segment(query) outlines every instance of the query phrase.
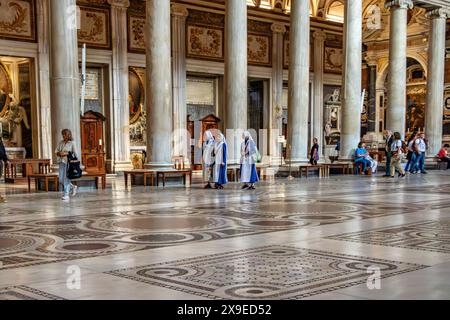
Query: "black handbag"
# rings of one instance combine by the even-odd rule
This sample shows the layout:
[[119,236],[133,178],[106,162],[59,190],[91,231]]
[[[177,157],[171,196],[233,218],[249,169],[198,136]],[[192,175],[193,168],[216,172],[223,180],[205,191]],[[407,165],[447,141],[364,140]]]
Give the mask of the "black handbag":
[[67,177],[72,180],[73,179],[77,179],[81,178],[82,175],[81,164],[77,157],[71,152],[69,152],[67,156],[68,162],[68,166]]

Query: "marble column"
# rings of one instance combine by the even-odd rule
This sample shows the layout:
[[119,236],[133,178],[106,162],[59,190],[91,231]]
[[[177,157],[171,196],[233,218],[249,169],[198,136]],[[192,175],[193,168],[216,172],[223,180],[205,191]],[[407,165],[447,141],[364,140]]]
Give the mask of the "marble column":
[[172,148],[172,120],[173,116],[172,111],[171,57],[171,19],[170,0],[147,0],[146,5],[146,14],[147,20],[145,33],[146,37],[146,92],[147,96],[146,101],[147,123],[147,162],[146,167],[151,168],[166,167],[171,166]]
[[376,120],[376,113],[377,111],[376,106],[377,100],[376,102],[377,91],[376,93],[377,70],[377,63],[374,61],[368,61],[369,75],[369,81],[368,104],[368,111],[367,109],[368,117],[368,132],[373,133],[377,131]]
[[180,156],[181,155],[188,159],[188,145],[190,137],[187,134],[187,116],[186,93],[186,19],[189,13],[186,7],[180,4],[173,4],[171,8],[172,14],[172,57],[173,105],[173,117],[174,139],[174,155]]
[[310,30],[309,1],[293,1],[291,5],[290,28],[289,75],[288,112],[288,157],[291,162],[307,162],[308,149],[308,125],[309,103],[309,66],[310,44]]
[[324,134],[324,121],[323,110],[324,106],[323,104],[324,100],[323,91],[324,59],[324,43],[326,39],[326,34],[323,30],[318,30],[313,33],[314,43],[314,84],[313,82],[314,90],[313,125],[313,137],[317,138],[319,142],[319,150],[320,158],[323,159],[323,147],[325,143]]
[[111,119],[113,123],[113,150],[112,154],[114,170],[116,172],[132,169],[133,167],[131,163],[130,156],[129,109],[128,95],[129,93],[128,70],[127,30],[127,9],[130,5],[129,0],[107,0],[111,7],[112,43],[112,72],[113,88],[112,92],[113,96],[113,119]]
[[406,118],[406,79],[407,57],[407,23],[408,9],[413,9],[413,2],[410,0],[396,0],[386,2],[385,7],[391,9],[390,22],[389,62],[388,102],[386,122],[386,129],[395,132],[400,132],[403,138],[405,136]]
[[344,59],[343,82],[342,111],[342,120],[341,141],[340,160],[351,160],[360,140],[361,130],[361,119],[362,69],[362,1],[345,1],[344,39]]
[[272,106],[273,110],[272,125],[270,134],[271,148],[271,155],[275,161],[279,160],[280,152],[281,154],[280,145],[278,142],[278,136],[282,134],[282,116],[283,78],[283,70],[284,72],[283,63],[284,37],[286,30],[285,24],[275,23],[270,27],[273,33],[272,62]]
[[248,117],[247,105],[248,101],[248,84],[247,35],[247,5],[245,0],[226,0],[225,28],[225,99],[226,116],[225,127],[227,130],[226,134],[229,147],[228,151],[231,164],[237,162],[240,156],[240,147],[242,131],[247,129],[248,123],[247,121]]
[[[71,130],[79,153],[81,148],[80,129],[80,100],[79,96],[80,86],[78,56],[77,31],[76,18],[76,0],[50,0],[51,35],[51,99],[52,131],[53,151],[61,140],[61,131],[66,128]],[[54,161],[57,156],[52,152]]]
[[427,14],[431,19],[431,27],[429,39],[428,62],[427,95],[425,128],[426,132],[426,136],[429,142],[429,148],[427,152],[430,157],[434,157],[440,150],[442,143],[443,109],[445,65],[446,41],[446,22],[450,15],[450,10],[436,9]]
[[40,103],[39,112],[39,117],[40,121],[38,131],[39,131],[38,136],[33,133],[33,139],[39,140],[38,157],[41,158],[52,159],[53,155],[52,144],[51,117],[50,79],[50,23],[49,19],[50,15],[49,8],[49,0],[39,0],[36,2],[37,12],[38,42],[38,67],[39,89],[37,95]]

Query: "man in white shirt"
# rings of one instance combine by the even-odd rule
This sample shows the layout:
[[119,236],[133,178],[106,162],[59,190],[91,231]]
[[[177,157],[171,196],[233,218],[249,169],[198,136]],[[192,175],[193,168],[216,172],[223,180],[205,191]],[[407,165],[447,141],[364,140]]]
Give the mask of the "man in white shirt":
[[414,150],[416,157],[415,162],[412,164],[411,169],[411,173],[417,173],[417,167],[416,167],[418,164],[418,171],[419,169],[422,174],[427,174],[424,167],[425,165],[425,156],[427,148],[427,144],[426,142],[424,133],[421,133],[414,143]]

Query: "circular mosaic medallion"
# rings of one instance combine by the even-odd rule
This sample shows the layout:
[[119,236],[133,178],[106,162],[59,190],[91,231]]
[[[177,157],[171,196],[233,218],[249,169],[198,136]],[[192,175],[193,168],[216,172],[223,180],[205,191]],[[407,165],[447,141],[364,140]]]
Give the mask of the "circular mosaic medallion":
[[66,245],[62,247],[64,250],[75,251],[91,251],[102,250],[110,247],[110,245],[102,243],[82,243],[80,244],[74,244]]
[[263,285],[238,285],[233,287],[223,288],[221,291],[231,298],[252,299],[262,299],[270,297],[277,297],[277,292],[281,289],[275,286]]

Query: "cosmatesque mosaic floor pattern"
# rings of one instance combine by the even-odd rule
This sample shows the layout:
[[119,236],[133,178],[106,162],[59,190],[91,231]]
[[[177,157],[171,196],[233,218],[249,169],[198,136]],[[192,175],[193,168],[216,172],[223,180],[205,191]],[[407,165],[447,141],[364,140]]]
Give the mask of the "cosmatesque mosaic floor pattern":
[[[197,176],[191,189],[173,185],[165,189],[136,187],[125,190],[121,177],[109,178],[107,190],[83,190],[69,202],[61,202],[57,193],[25,193],[23,187],[11,187],[0,182],[0,193],[6,193],[8,202],[0,205],[0,299],[119,299],[123,298],[156,299],[188,298],[231,299],[380,298],[372,293],[347,293],[349,289],[365,285],[368,266],[380,267],[384,283],[407,281],[409,276],[431,283],[443,272],[446,263],[450,264],[450,174],[444,170],[424,176],[411,176],[403,180],[378,177],[336,176],[326,179],[313,178],[290,181],[281,178],[260,183],[255,191],[241,191],[239,184],[229,184],[225,190],[203,190]],[[80,266],[89,281],[79,290],[66,290],[66,266]],[[450,299],[450,287],[438,290],[441,298]],[[121,291],[104,287],[109,282],[120,283]],[[404,296],[412,292],[405,283]],[[133,290],[138,282],[141,290]],[[389,296],[389,292],[383,292],[383,297]]]
[[114,271],[109,274],[120,276],[137,281],[156,285],[190,293],[212,299],[222,298],[227,299],[298,299],[367,282],[367,268],[378,268],[383,277],[388,277],[424,268],[426,266],[398,262],[317,251],[285,246],[272,246],[266,247],[201,257]]

